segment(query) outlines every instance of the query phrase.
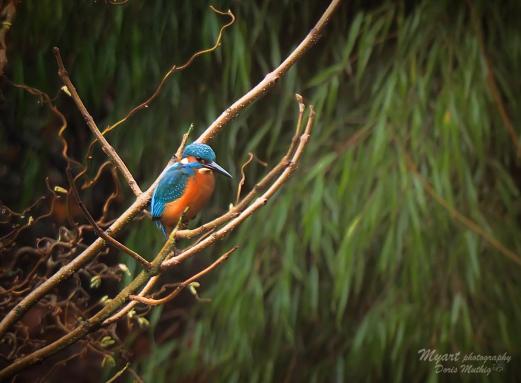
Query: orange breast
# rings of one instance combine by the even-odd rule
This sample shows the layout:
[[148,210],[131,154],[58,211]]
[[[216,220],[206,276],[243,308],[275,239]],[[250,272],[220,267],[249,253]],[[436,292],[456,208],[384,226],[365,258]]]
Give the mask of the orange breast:
[[214,189],[215,183],[213,172],[205,168],[202,173],[200,168],[192,178],[191,176],[187,183],[184,194],[176,200],[170,203],[166,204],[161,219],[162,223],[167,227],[169,232],[176,224],[187,206],[189,208],[185,216],[188,220],[192,218],[205,206],[212,194]]

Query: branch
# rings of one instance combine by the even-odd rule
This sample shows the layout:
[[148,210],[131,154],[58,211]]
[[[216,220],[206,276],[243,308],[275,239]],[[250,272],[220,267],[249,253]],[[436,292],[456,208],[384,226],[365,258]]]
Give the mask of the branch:
[[245,169],[252,161],[254,157],[253,153],[249,152],[251,153],[248,153],[248,158],[243,164],[241,167],[241,178],[238,185],[236,194],[235,205],[239,203],[241,192],[246,179],[245,170]]
[[240,111],[264,95],[275,86],[278,81],[319,39],[326,25],[341,2],[341,0],[332,0],[317,23],[304,39],[290,55],[274,70],[270,73],[259,83],[222,113],[201,135],[196,141],[203,143],[211,141],[220,130],[234,118],[238,115]]
[[100,132],[92,117],[87,110],[70,79],[67,71],[64,66],[63,61],[61,57],[59,48],[54,47],[53,50],[59,69],[58,70],[58,74],[64,84],[67,88],[71,95],[71,96],[91,131],[100,142],[102,149],[109,158],[113,164],[121,173],[127,182],[132,191],[136,197],[140,196],[142,192],[137,183],[126,166],[123,161],[114,149]]
[[[8,377],[26,367],[46,358],[98,329],[108,318],[124,304],[135,291],[152,278],[159,275],[163,271],[176,265],[211,245],[217,240],[222,238],[235,228],[258,209],[266,204],[269,199],[277,192],[295,170],[298,162],[309,139],[315,116],[312,105],[310,111],[306,128],[300,139],[299,143],[291,160],[285,170],[273,183],[264,194],[249,206],[238,216],[218,231],[196,245],[179,255],[168,259],[174,246],[176,235],[181,219],[170,235],[166,243],[152,262],[152,268],[143,271],[113,299],[107,302],[104,308],[59,339],[44,347],[28,355],[17,360],[0,372],[0,379]],[[232,249],[206,269],[189,279],[190,283],[196,278],[201,276],[212,270],[225,260],[229,254],[236,249]],[[180,288],[177,293],[173,292],[170,299],[179,293]]]
[[182,138],[181,143],[178,148],[175,154],[175,160],[179,162],[180,160],[181,162],[183,152],[187,142],[190,134],[193,128],[193,124],[191,124],[186,133],[184,133]]

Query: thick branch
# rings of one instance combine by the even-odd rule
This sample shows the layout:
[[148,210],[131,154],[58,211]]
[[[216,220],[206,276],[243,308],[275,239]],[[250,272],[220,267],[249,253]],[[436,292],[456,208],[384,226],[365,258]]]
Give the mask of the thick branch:
[[70,79],[67,71],[64,66],[60,53],[59,48],[54,47],[53,50],[59,69],[58,74],[67,88],[71,95],[71,96],[91,131],[100,142],[102,149],[109,158],[113,164],[121,173],[136,197],[140,196],[142,192],[135,180],[121,158],[101,133],[90,114],[83,103]]

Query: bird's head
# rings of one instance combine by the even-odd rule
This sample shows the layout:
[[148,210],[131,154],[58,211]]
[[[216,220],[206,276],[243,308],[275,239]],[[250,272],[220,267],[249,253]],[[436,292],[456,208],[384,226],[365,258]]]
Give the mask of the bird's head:
[[186,146],[183,153],[182,157],[183,157],[182,161],[189,162],[198,162],[201,166],[203,168],[218,172],[230,178],[233,178],[227,171],[215,162],[216,157],[215,153],[212,148],[208,145],[195,142]]

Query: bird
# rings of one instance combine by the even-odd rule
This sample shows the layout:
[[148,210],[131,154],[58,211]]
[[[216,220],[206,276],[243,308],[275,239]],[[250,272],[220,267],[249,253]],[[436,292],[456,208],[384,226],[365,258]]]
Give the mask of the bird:
[[186,146],[183,152],[181,161],[175,163],[166,169],[153,193],[150,206],[152,218],[156,225],[163,233],[166,238],[177,224],[182,216],[184,221],[192,219],[206,204],[213,193],[215,184],[214,171],[232,179],[232,175],[215,162],[216,156],[212,148],[205,144],[195,142]]

